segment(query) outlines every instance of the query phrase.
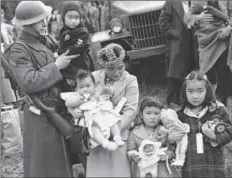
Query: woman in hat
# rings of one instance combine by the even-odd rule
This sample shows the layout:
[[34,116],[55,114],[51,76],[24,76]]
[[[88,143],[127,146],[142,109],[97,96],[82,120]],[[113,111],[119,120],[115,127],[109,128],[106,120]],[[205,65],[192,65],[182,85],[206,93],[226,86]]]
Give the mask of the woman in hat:
[[[42,102],[49,107],[54,107],[61,115],[65,113],[60,113],[62,106],[65,108],[64,104],[59,97],[59,82],[63,79],[60,70],[66,68],[69,64],[71,59],[77,57],[77,55],[67,56],[68,51],[55,58],[54,52],[56,49],[55,41],[45,36],[47,25],[46,18],[50,15],[52,8],[44,5],[41,1],[23,1],[18,4],[15,12],[15,16],[13,20],[13,25],[22,26],[22,30],[21,30],[17,40],[21,41],[27,45],[28,49],[24,46],[18,43],[13,44],[10,49],[9,56],[9,61],[11,69],[15,78],[26,94],[33,95],[37,95]],[[37,108],[31,101],[30,104],[26,104],[24,108],[24,128],[23,139],[24,167],[24,177],[72,177],[71,167],[66,148],[66,143],[62,136],[51,122],[45,113]]]
[[[125,68],[129,61],[129,58],[124,50],[120,45],[112,43],[108,45],[101,50],[98,55],[98,60],[99,64],[104,68],[93,73],[97,87],[101,87],[107,85],[112,86],[113,90],[113,95],[111,98],[112,103],[116,106],[122,97],[126,97],[127,100],[123,107],[121,111],[121,120],[119,125],[121,130],[122,139],[127,143],[128,135],[128,128],[133,120],[134,120],[138,104],[139,94],[137,79],[135,76],[129,74],[125,69]],[[87,177],[131,177],[130,164],[126,154],[126,146],[119,147],[116,151],[111,152],[106,150],[100,146],[92,149],[90,154],[87,159]]]

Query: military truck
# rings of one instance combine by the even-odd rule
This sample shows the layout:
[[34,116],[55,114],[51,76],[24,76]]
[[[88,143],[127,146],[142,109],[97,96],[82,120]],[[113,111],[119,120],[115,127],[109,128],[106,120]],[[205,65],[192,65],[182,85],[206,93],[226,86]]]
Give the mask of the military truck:
[[123,47],[128,53],[133,62],[143,58],[159,55],[165,52],[166,44],[166,37],[159,27],[158,23],[158,19],[165,1],[113,1],[110,5],[112,19],[108,26],[108,30],[99,32],[93,34],[92,39],[91,49],[92,53],[91,55],[94,62],[95,63],[96,56],[99,50],[106,45],[110,43],[117,43],[123,46]]

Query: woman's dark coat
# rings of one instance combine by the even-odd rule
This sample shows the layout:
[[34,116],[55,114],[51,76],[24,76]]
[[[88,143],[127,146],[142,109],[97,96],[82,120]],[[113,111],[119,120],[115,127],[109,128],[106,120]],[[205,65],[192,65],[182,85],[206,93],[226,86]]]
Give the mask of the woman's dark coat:
[[[72,177],[71,166],[68,158],[65,141],[61,135],[49,120],[44,112],[39,115],[35,114],[29,110],[29,106],[27,103],[24,110],[24,129],[23,134],[24,164],[24,177]],[[30,94],[37,94],[43,103],[44,103],[48,106],[56,107],[62,105],[62,103],[59,99],[59,88],[57,84],[62,80],[62,76],[54,61],[53,52],[48,47],[52,47],[50,43],[46,43],[47,47],[45,46],[36,34],[32,32],[23,30],[18,39],[26,42],[38,63],[41,68],[39,69],[35,69],[28,52],[22,45],[14,44],[11,48],[9,59],[12,72],[24,91]]]
[[[172,78],[179,79],[184,79],[186,76],[190,71],[190,64],[191,60],[190,55],[191,49],[190,51],[191,45],[190,47],[191,41],[191,34],[188,28],[185,24],[183,20],[184,16],[184,11],[183,6],[181,1],[166,1],[160,15],[159,20],[159,25],[162,31],[164,31],[167,36],[168,40],[167,45],[169,52],[170,57],[167,62],[168,66],[167,76]],[[176,33],[176,38],[175,36]]]

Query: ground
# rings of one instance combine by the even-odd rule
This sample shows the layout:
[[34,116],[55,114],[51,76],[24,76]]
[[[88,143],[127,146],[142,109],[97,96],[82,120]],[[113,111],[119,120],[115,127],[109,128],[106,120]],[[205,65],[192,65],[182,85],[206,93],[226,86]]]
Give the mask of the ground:
[[[10,156],[8,156],[2,157],[2,169],[4,177],[23,177],[23,160],[22,149],[18,149]],[[140,86],[140,100],[145,96],[155,96],[159,98],[164,101],[167,92],[167,88],[165,84],[166,83],[164,77],[162,80],[160,77],[156,80],[155,78],[153,81],[147,81],[147,83],[141,83]],[[225,156],[225,170],[228,177],[228,178],[232,178],[232,143],[229,144],[224,147]],[[228,109],[231,114],[232,114],[232,96],[228,101]],[[80,166],[76,166],[78,167],[74,168],[74,173],[75,175],[79,174],[80,170],[82,170]],[[21,128],[23,131],[23,116],[21,111],[20,114]],[[157,74],[155,75],[159,76],[161,75]]]

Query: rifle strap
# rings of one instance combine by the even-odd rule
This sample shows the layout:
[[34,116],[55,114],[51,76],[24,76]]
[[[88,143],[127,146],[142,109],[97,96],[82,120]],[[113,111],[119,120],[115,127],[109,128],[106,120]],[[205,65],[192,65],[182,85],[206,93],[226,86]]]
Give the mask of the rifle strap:
[[38,63],[34,55],[29,47],[29,46],[25,41],[21,40],[18,40],[15,42],[6,49],[9,50],[12,45],[18,44],[24,47],[27,51],[30,57],[33,67],[37,70],[41,68],[41,67]]
[[[40,69],[41,67],[36,60],[35,56],[34,55],[29,47],[29,45],[25,42],[21,40],[18,40],[12,44],[6,49],[5,53],[7,53],[13,45],[18,44],[22,46],[26,49],[28,53],[33,66],[36,70]],[[34,103],[29,95],[24,92],[26,97],[25,96],[25,101],[30,105],[29,110],[30,110],[34,113],[38,115],[40,115],[41,112],[40,109],[35,108],[34,106],[39,107],[35,105],[34,104]],[[16,81],[13,82],[16,82],[15,86],[16,85],[17,87],[17,83]],[[12,75],[13,79],[14,80],[15,80],[13,76]],[[8,72],[12,73],[9,71],[8,71]]]

